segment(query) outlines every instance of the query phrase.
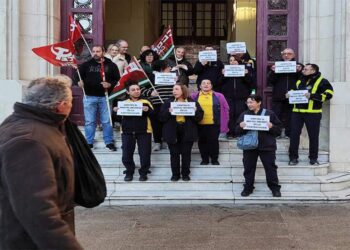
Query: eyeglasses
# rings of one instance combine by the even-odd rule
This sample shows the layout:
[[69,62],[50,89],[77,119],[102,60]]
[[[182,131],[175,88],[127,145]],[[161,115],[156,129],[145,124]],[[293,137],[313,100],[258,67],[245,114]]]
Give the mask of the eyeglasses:
[[282,55],[293,55],[293,53],[291,52],[281,52]]

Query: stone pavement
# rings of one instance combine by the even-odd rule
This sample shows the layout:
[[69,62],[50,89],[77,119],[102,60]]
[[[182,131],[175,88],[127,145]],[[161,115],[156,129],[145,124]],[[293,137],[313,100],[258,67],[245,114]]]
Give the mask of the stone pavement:
[[85,249],[101,250],[110,249],[232,249],[350,249],[350,203],[337,204],[255,205],[239,205],[231,206],[223,205],[145,206],[139,206],[101,207],[93,209],[76,208],[76,233],[79,240]]

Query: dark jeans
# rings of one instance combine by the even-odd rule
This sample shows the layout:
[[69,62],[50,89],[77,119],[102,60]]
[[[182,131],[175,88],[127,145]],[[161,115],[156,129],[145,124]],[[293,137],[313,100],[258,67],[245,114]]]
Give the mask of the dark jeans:
[[226,98],[227,101],[230,109],[229,112],[229,121],[228,125],[229,129],[229,134],[233,136],[235,135],[235,129],[237,120],[241,113],[245,111],[247,109],[246,100],[247,99],[236,99]]
[[[177,143],[173,144],[168,143],[168,148],[169,146],[171,165],[172,175],[176,176],[180,176],[181,173],[183,175],[181,176],[189,176],[190,172],[191,155],[192,145],[193,147],[193,142],[186,142],[183,140],[184,136],[184,126],[178,124],[176,134],[177,132]],[[180,167],[180,155],[181,157],[181,168]],[[180,168],[181,172],[180,174]]]
[[126,174],[134,175],[135,163],[133,158],[136,142],[138,147],[138,153],[140,157],[140,163],[141,167],[139,171],[140,175],[147,175],[151,164],[151,133],[134,134],[136,135],[130,134],[126,134],[122,133],[122,162],[126,168]]
[[153,138],[155,143],[161,143],[162,141],[162,133],[163,123],[159,121],[159,119],[158,117],[160,112],[161,104],[157,105],[153,105],[154,111],[154,115],[150,118],[153,132]]
[[291,133],[290,140],[289,155],[290,159],[299,159],[298,150],[300,142],[300,136],[304,123],[306,126],[307,131],[309,138],[309,160],[317,160],[318,158],[319,139],[320,125],[321,120],[322,116],[322,113],[305,113],[293,112],[291,118]]
[[220,132],[220,128],[219,125],[198,125],[198,133],[199,137],[198,141],[198,145],[202,160],[206,162],[209,162],[209,156],[211,159],[211,161],[216,161],[218,160],[219,152],[219,144],[218,137]]
[[249,190],[253,190],[254,188],[255,175],[257,162],[259,155],[265,170],[267,184],[271,191],[280,190],[281,185],[280,187],[279,182],[277,174],[277,166],[275,163],[276,156],[275,151],[261,151],[257,149],[253,150],[244,150],[243,153],[244,176],[245,180],[245,188]]
[[272,101],[272,109],[279,119],[283,124],[283,126],[285,129],[285,135],[289,137],[290,137],[291,118],[292,108],[293,110],[293,105],[289,104],[289,103],[288,99],[286,99],[282,101]]

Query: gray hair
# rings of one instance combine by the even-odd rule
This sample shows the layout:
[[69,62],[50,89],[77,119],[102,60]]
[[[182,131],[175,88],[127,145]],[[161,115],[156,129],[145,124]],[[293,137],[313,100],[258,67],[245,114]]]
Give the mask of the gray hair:
[[116,41],[115,45],[119,48],[120,48],[122,42],[126,42],[127,44],[127,41],[123,39],[120,39]]
[[70,94],[69,89],[71,85],[71,79],[67,76],[59,75],[55,77],[44,77],[36,79],[30,82],[26,89],[25,88],[23,99],[23,103],[32,106],[42,108],[49,110],[55,110],[59,102],[69,100]]

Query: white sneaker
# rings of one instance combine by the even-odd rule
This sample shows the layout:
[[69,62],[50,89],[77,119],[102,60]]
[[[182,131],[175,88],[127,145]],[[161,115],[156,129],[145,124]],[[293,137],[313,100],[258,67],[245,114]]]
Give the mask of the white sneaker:
[[153,147],[153,151],[160,151],[161,149],[161,143],[155,143],[155,145]]

